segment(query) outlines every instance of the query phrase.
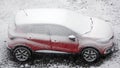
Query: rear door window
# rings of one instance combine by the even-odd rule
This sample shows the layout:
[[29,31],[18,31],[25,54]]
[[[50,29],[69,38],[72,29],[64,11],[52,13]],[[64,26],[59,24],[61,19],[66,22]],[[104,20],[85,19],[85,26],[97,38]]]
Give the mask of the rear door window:
[[45,25],[33,25],[31,31],[32,33],[39,34],[48,34],[47,29],[46,30]]
[[22,33],[31,33],[31,25],[17,25],[16,27],[16,31]]

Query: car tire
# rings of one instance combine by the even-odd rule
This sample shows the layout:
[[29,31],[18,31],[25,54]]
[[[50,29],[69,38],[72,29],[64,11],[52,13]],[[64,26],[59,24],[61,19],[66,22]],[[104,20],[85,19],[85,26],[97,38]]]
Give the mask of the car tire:
[[13,51],[13,55],[17,61],[23,62],[28,61],[31,57],[32,53],[31,53],[30,49],[29,49],[26,47],[16,47]]
[[85,48],[82,50],[82,54],[81,55],[83,60],[88,63],[92,63],[98,61],[100,57],[100,54],[98,50],[94,48]]

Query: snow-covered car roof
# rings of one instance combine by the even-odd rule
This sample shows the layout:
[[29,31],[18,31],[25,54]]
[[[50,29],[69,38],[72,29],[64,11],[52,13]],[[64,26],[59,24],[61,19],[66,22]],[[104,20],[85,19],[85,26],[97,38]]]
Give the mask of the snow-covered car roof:
[[63,9],[55,9],[47,8],[44,8],[40,9],[29,9],[21,10],[16,14],[15,21],[16,25],[25,24],[56,24],[65,26],[77,32],[82,34],[90,30],[91,28],[91,22],[90,17],[84,16],[79,13],[76,12],[71,10]]

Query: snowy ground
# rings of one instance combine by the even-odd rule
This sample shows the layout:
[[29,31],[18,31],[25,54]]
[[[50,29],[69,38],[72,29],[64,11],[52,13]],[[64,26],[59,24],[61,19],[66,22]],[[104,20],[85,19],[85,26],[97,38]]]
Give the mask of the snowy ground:
[[48,58],[49,55],[39,56],[35,59],[30,62],[26,63],[19,63],[14,61],[8,57],[8,55],[6,47],[4,42],[7,38],[7,27],[8,23],[13,23],[14,21],[14,16],[16,12],[20,9],[31,8],[64,8],[72,10],[77,11],[85,15],[101,18],[102,19],[108,21],[112,23],[115,37],[115,43],[119,50],[120,46],[120,9],[120,4],[119,6],[120,0],[23,0],[0,0],[0,68],[13,68],[24,67],[25,65],[25,68],[43,68],[41,67],[50,68],[73,68],[86,67],[97,68],[95,67],[102,68],[112,68],[117,67],[115,68],[120,68],[120,51],[118,51],[114,53],[113,54],[108,56],[107,58],[101,59],[101,61],[92,65],[83,64],[82,62],[78,61],[74,61],[74,57],[70,56],[61,56],[55,55],[57,56],[53,57],[52,56]]

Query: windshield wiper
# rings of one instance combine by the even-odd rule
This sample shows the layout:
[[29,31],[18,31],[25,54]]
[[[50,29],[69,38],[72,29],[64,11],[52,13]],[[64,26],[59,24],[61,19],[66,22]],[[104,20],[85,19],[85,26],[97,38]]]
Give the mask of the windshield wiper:
[[83,34],[91,33],[90,32],[92,31],[93,27],[93,22],[92,18],[90,18],[91,22],[90,26],[91,24],[91,29],[88,31]]

